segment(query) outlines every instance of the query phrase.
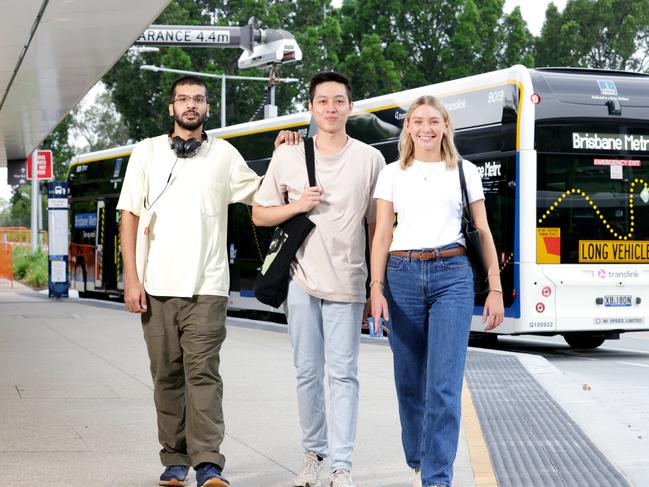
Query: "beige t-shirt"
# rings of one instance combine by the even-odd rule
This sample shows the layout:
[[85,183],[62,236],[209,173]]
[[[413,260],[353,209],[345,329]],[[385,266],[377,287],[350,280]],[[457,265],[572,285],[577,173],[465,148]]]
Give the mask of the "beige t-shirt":
[[[364,218],[370,223],[375,222],[375,203],[372,198],[378,175],[386,163],[380,152],[368,145],[349,137],[346,145],[340,152],[332,156],[322,155],[315,149],[315,163],[316,181],[323,190],[321,201],[309,214],[316,227],[304,242],[291,266],[291,276],[307,293],[317,298],[340,302],[366,302],[365,284],[367,275],[365,252],[366,246]],[[255,198],[255,202],[266,207],[284,205],[286,195],[289,202],[297,201],[308,184],[304,144],[294,145],[282,145],[275,152],[261,186]]]
[[201,147],[196,155],[190,158],[177,158],[170,148],[167,134],[136,144],[130,157],[117,208],[138,215],[142,212],[145,193],[145,171],[149,170],[148,206],[153,215],[149,228],[149,247],[144,277],[144,287],[148,294],[160,296],[190,297],[194,295],[212,295],[227,296],[229,291],[229,273],[226,247],[228,204],[236,201],[250,204],[261,179],[247,165],[237,150],[225,140],[210,137]]

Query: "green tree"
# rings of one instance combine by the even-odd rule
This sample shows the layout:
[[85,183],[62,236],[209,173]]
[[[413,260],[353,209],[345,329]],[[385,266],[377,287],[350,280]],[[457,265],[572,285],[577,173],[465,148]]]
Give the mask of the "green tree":
[[121,120],[121,116],[116,111],[110,92],[104,91],[97,96],[91,105],[83,107],[78,105],[72,113],[72,118],[69,128],[69,134],[77,140],[83,140],[84,146],[80,147],[78,151],[88,152],[101,150],[129,143],[128,131]]
[[[499,54],[504,36],[501,28],[501,24],[503,20],[503,14],[504,0],[476,0],[475,4],[479,18],[477,21],[472,18],[467,17],[459,20],[461,23],[470,22],[475,22],[475,29],[478,37],[478,41],[473,47],[476,51],[477,59],[477,63],[483,71],[489,71],[497,69],[502,66]],[[465,9],[474,7],[468,1]],[[475,69],[477,67],[475,62],[471,64],[471,68]]]
[[647,53],[649,49],[649,0],[569,0],[561,15],[551,4],[546,13],[546,20],[542,33],[535,46],[537,63],[541,65],[569,65],[595,68],[644,71],[649,68]]
[[29,227],[31,219],[30,190],[30,185],[17,185],[12,188],[12,195],[9,202],[9,205],[5,206],[0,212],[0,226],[20,226]]
[[480,50],[476,49],[476,46],[480,46],[481,40],[479,30],[477,27],[480,23],[480,13],[476,5],[473,0],[467,0],[462,11],[458,17],[457,27],[447,46],[444,50],[441,58],[442,64],[446,66],[445,72],[448,79],[455,79],[475,74],[476,66],[480,59]]
[[[264,1],[256,0],[173,0],[154,23],[173,25],[246,25],[250,17],[255,17],[258,28],[283,28],[294,34],[301,42],[305,62],[281,67],[280,76],[309,80],[315,66],[338,65],[336,42],[340,35],[340,27],[334,15],[324,15],[332,10],[330,0],[305,0],[290,2],[279,0]],[[256,69],[238,71],[237,61],[242,52],[238,49],[164,47],[158,53],[125,54],[103,80],[112,92],[115,104],[124,118],[130,138],[136,140],[158,133],[171,124],[167,114],[170,87],[178,75],[154,73],[140,70],[140,65],[149,64],[184,70],[217,74],[237,74],[249,76],[263,76],[269,73]],[[264,101],[267,86],[257,81],[227,81],[227,125],[248,121]],[[293,101],[305,100],[305,83],[296,86],[287,84],[278,87],[276,100],[280,113],[293,112]],[[221,83],[218,79],[204,78],[208,87],[212,116],[206,123],[206,129],[219,127],[219,116],[214,116],[219,110]]]
[[[465,8],[466,0],[434,0],[427,2],[412,0],[399,1],[395,0],[348,0],[343,3],[340,14],[343,20],[343,48],[347,54],[360,53],[364,34],[378,34],[384,49],[385,59],[392,61],[401,81],[402,88],[406,89],[442,81],[449,79],[449,66],[443,61],[448,57],[447,50],[451,41],[457,33],[459,20]],[[387,92],[377,84],[375,94],[379,95]]]
[[361,99],[377,95],[377,86],[381,86],[382,92],[389,92],[398,91],[401,87],[401,81],[394,62],[383,56],[384,48],[378,35],[374,33],[363,37],[359,53],[349,54],[339,66],[340,70],[348,75],[352,80],[354,99]]
[[[293,112],[306,106],[308,81],[315,72],[328,69],[345,71],[352,79],[355,99],[379,95],[401,89],[406,89],[482,72],[518,62],[531,64],[531,37],[518,10],[507,16],[503,12],[503,0],[344,0],[341,7],[335,9],[329,0],[268,0],[173,0],[154,23],[160,24],[243,25],[254,15],[260,28],[284,28],[294,34],[303,52],[303,61],[281,67],[280,76],[298,78],[300,83],[280,85],[275,95],[280,114]],[[104,79],[122,116],[130,138],[136,140],[159,133],[171,123],[166,114],[170,87],[176,76],[139,70],[141,65],[150,64],[200,72],[262,76],[265,71],[254,69],[238,72],[239,49],[188,49],[168,46],[155,53],[126,53]],[[227,120],[229,125],[249,120],[263,102],[267,87],[257,82],[227,82]],[[220,81],[207,79],[212,115],[205,128],[218,127]]]
[[527,28],[519,7],[515,7],[510,14],[505,16],[503,20],[502,31],[502,45],[500,49],[499,62],[499,67],[503,68],[509,66],[516,64],[521,64],[528,67],[534,66],[534,38]]
[[302,31],[295,32],[296,39],[303,53],[303,60],[299,63],[283,66],[281,72],[283,76],[299,79],[298,83],[283,86],[280,92],[280,106],[285,107],[285,111],[292,111],[297,103],[306,107],[308,100],[308,87],[310,78],[319,71],[340,69],[340,61],[339,56],[342,32],[342,28],[338,18],[334,16],[327,16],[320,25],[309,25]]
[[554,3],[550,3],[546,9],[545,20],[539,37],[535,40],[534,51],[534,56],[537,66],[577,66],[576,56],[572,50],[575,41],[573,37],[576,33],[576,26],[574,23],[569,27],[564,27],[563,22],[562,15]]

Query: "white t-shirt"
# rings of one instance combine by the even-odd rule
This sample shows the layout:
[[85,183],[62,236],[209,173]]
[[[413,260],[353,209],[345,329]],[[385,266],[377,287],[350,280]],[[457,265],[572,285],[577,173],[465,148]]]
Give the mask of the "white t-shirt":
[[[382,154],[375,148],[349,137],[346,145],[337,154],[329,156],[321,154],[315,148],[315,163],[316,181],[323,190],[320,204],[309,213],[309,218],[315,223],[315,227],[297,253],[291,265],[291,276],[306,293],[317,298],[341,302],[366,302],[365,284],[367,273],[365,254],[366,242],[363,220],[373,224],[375,220],[375,204],[372,197],[378,176],[385,164]],[[255,198],[255,202],[266,207],[283,205],[287,196],[289,203],[298,200],[308,183],[304,143],[292,146],[284,144],[275,151],[262,184]]]
[[[458,168],[448,170],[444,162],[423,162],[415,160],[406,170],[401,170],[399,161],[390,164],[381,171],[373,198],[392,202],[397,216],[397,224],[390,250],[432,249],[454,243],[465,244],[461,229],[462,199]],[[471,161],[463,160],[468,197],[470,203],[484,198],[482,183],[476,167]]]
[[[247,165],[237,150],[229,143],[221,139],[210,137],[201,147],[196,155],[190,158],[177,158],[171,149],[167,134],[137,143],[130,157],[117,208],[139,216],[142,210],[145,192],[145,170],[149,170],[148,206],[154,215],[149,226],[149,248],[143,285],[148,294],[159,296],[190,297],[194,295],[210,295],[227,296],[229,291],[229,273],[226,247],[228,204],[235,202],[250,203],[261,179]],[[164,188],[171,172],[171,180]]]

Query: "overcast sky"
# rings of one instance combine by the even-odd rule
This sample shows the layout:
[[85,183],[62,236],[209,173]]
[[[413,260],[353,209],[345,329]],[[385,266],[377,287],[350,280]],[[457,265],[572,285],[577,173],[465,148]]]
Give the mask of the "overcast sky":
[[[522,14],[528,25],[529,30],[535,35],[539,35],[542,27],[545,16],[545,12],[548,4],[552,2],[548,0],[506,0],[504,11],[509,12],[517,6],[520,6]],[[6,185],[7,175],[6,168],[0,168],[0,198],[9,199],[11,194],[10,186]],[[567,0],[553,0],[553,3],[562,11]],[[334,0],[334,4],[338,4],[341,2]]]
[[506,0],[504,10],[509,13],[515,6],[520,6],[522,15],[528,25],[528,27],[532,34],[539,36],[545,17],[545,12],[549,3],[554,3],[562,12],[567,0],[553,0],[552,2],[548,0]]

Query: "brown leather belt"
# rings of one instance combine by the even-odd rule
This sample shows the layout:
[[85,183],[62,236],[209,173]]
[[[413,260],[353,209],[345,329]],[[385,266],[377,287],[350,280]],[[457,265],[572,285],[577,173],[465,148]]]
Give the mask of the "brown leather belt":
[[445,250],[442,250],[437,253],[434,251],[391,251],[389,255],[406,258],[413,260],[433,260],[437,258],[438,254],[440,258],[455,256],[465,254],[465,248],[461,246]]

